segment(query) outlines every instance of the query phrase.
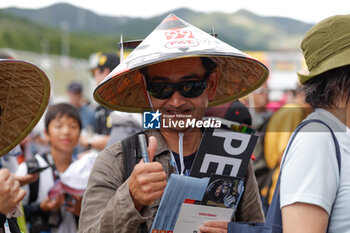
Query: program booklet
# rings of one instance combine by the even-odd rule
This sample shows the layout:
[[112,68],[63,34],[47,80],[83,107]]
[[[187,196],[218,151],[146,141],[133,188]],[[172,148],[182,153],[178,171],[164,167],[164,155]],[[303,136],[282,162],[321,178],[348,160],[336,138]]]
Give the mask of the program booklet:
[[[190,176],[172,174],[169,179],[163,195],[155,218],[150,233],[199,232],[199,227],[204,221],[211,220],[231,221],[244,190],[245,177],[247,167],[258,137],[254,135],[240,133],[222,129],[207,129],[204,134],[191,170]],[[192,199],[193,203],[183,202],[187,199]]]
[[189,201],[191,200],[186,200],[182,205],[181,209],[174,228],[173,233],[184,233],[188,232],[191,233],[195,232],[199,232],[199,228],[204,222],[209,220],[213,221],[217,220],[224,221],[230,221],[233,214],[234,210],[230,208],[220,208],[216,207],[197,204],[194,202]]
[[196,200],[200,203],[203,198],[206,189],[208,185],[209,178],[202,179],[186,176],[176,174],[172,174],[169,179],[162,198],[155,218],[152,226],[151,233],[171,232],[174,228],[181,208],[183,202],[187,199]]

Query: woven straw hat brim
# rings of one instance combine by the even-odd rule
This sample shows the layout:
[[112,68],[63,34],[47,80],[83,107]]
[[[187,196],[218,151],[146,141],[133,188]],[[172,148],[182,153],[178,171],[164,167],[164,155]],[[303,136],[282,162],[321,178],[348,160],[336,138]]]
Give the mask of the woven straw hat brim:
[[36,66],[28,62],[16,60],[0,60],[0,105],[1,109],[0,118],[0,156],[3,156],[17,145],[26,137],[39,121],[45,110],[49,101],[50,93],[50,83],[45,73]]
[[298,73],[298,76],[301,84],[303,84],[310,79],[314,77],[332,69],[338,68],[343,66],[350,65],[350,45],[349,47],[338,53],[334,55],[329,57],[318,66],[313,69],[312,70],[309,74],[304,74]]
[[141,112],[150,107],[145,82],[142,75],[139,70],[144,67],[155,64],[171,60],[193,57],[208,57],[218,64],[217,70],[220,74],[216,95],[214,100],[210,102],[209,106],[215,106],[241,97],[248,94],[259,87],[268,77],[269,71],[263,64],[240,51],[172,14],[170,14],[154,29],[152,33],[145,38],[140,45],[131,52],[129,56],[116,67],[94,91],[94,97],[97,102],[109,108],[116,110],[130,112]]
[[[169,60],[179,59],[189,57],[209,57],[218,64],[217,68],[220,73],[220,77],[216,94],[215,99],[209,103],[209,107],[219,105],[239,98],[247,95],[262,85],[267,80],[269,72],[267,68],[261,63],[251,58],[236,55],[228,56],[202,55],[198,54],[196,55],[191,55],[170,59]],[[155,62],[134,69],[126,71],[118,75],[112,77],[106,80],[95,89],[94,96],[95,100],[102,105],[115,110],[127,112],[142,112],[150,107],[148,100],[146,88],[142,75],[139,71],[140,68],[154,64],[159,62]],[[161,62],[167,61],[166,59]]]

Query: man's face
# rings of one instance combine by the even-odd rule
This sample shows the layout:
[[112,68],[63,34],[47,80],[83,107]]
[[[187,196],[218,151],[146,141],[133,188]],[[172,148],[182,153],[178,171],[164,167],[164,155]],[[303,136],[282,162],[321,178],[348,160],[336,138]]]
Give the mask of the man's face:
[[[177,89],[172,95],[172,96],[166,99],[160,99],[151,95],[151,101],[154,109],[160,109],[163,115],[164,120],[164,115],[173,116],[183,115],[190,116],[190,118],[201,119],[203,117],[209,101],[215,97],[215,93],[218,77],[218,73],[214,72],[207,78],[207,86],[201,95],[191,98],[187,98],[181,95]],[[148,67],[147,72],[148,79],[147,82],[160,82],[177,83],[183,81],[200,81],[204,79],[206,73],[201,61],[200,58],[185,58],[165,62],[153,65]],[[171,117],[175,120],[183,119],[182,117]]]
[[82,102],[82,94],[81,92],[75,93],[68,91],[68,93],[69,103],[73,105],[74,107],[79,108]]
[[97,68],[96,68],[92,70],[93,75],[97,86],[98,85],[99,85],[110,72],[111,71],[107,68],[105,68],[102,72],[101,69]]
[[268,102],[268,87],[265,85],[264,85],[258,89],[253,93],[254,103],[254,107],[257,108],[265,108]]

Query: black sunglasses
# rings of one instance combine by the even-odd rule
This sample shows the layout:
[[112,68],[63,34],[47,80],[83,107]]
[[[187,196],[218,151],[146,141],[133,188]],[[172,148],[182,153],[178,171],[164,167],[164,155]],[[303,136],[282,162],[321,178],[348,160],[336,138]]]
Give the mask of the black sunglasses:
[[174,93],[177,90],[183,97],[188,98],[192,98],[200,96],[203,93],[207,86],[207,81],[206,79],[204,80],[194,80],[184,81],[176,83],[166,82],[147,82],[147,89],[152,96],[159,99],[166,99],[171,97]]

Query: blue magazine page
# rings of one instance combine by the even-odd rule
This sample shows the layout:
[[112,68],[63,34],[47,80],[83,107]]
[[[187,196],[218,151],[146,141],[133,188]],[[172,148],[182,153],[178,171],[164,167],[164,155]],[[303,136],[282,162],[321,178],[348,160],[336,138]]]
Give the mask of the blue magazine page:
[[190,199],[197,200],[201,201],[204,195],[206,189],[208,185],[209,178],[204,178],[202,179],[174,174],[172,174],[169,179],[165,191],[163,195],[152,227],[151,232],[161,232],[160,230],[172,231],[173,230],[178,216],[182,205],[185,199]]

